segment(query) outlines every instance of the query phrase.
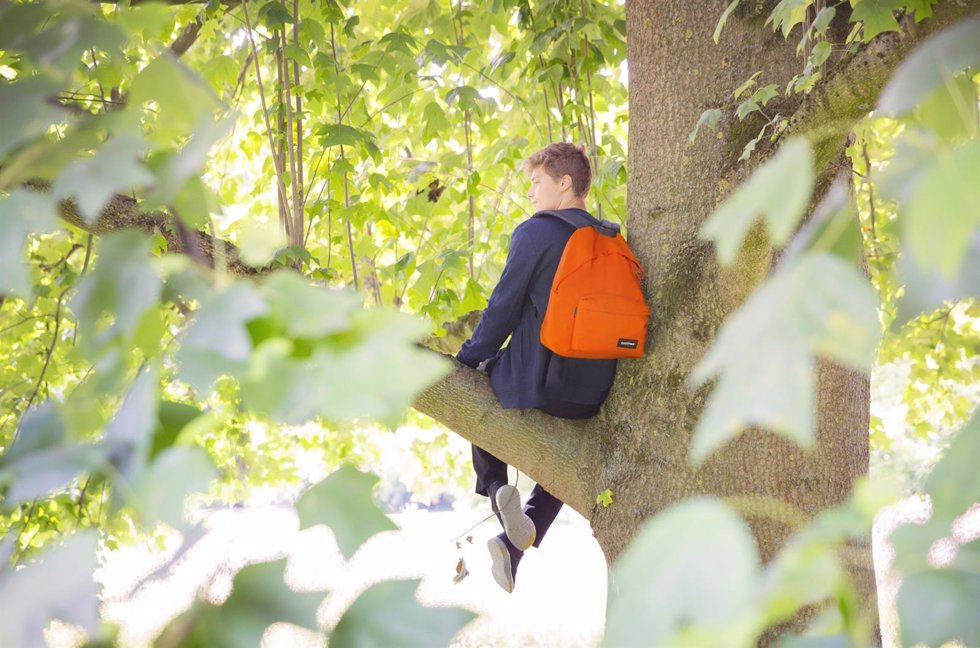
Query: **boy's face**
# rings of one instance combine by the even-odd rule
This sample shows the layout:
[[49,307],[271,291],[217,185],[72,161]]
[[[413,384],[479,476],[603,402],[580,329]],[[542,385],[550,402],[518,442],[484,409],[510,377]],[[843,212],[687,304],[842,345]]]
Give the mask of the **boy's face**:
[[530,178],[530,188],[527,195],[532,204],[534,211],[557,209],[562,203],[563,196],[567,202],[567,198],[574,194],[571,177],[567,174],[556,180],[549,175],[542,166],[538,166],[531,171]]

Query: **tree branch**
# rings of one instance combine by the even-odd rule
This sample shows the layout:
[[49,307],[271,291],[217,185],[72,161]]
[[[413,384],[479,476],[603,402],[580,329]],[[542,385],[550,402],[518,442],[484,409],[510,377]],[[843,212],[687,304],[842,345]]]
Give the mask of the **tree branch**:
[[[141,210],[137,200],[117,193],[109,200],[96,220],[90,224],[78,211],[75,202],[70,199],[61,201],[59,205],[59,216],[66,222],[93,235],[101,235],[127,228],[135,228],[151,234],[160,234],[166,240],[168,252],[190,255],[214,268],[217,246],[223,246],[227,269],[230,273],[241,276],[260,275],[269,269],[257,269],[241,261],[238,249],[234,244],[201,231],[194,231],[194,236],[189,236],[187,230],[182,234],[173,217],[164,211],[145,212]],[[24,184],[32,190],[46,192],[49,188],[48,182],[30,181]]]
[[207,16],[206,12],[202,11],[196,18],[185,26],[181,33],[173,42],[169,48],[172,54],[179,59],[196,41]]
[[909,16],[904,20],[902,33],[891,32],[880,35],[851,58],[847,60],[810,94],[802,98],[795,112],[791,117],[784,136],[800,133],[810,134],[815,153],[817,170],[819,174],[834,175],[834,169],[828,168],[831,161],[835,159],[842,144],[854,122],[868,114],[874,107],[881,92],[899,65],[915,46],[942,29],[978,12],[978,2],[972,0],[964,3],[948,2],[935,6],[933,17],[916,25]]
[[595,419],[579,421],[553,417],[533,409],[503,409],[498,403],[485,374],[457,363],[454,372],[422,393],[414,404],[414,409],[429,416],[528,475],[561,500],[588,518],[595,504],[598,465],[600,433]]

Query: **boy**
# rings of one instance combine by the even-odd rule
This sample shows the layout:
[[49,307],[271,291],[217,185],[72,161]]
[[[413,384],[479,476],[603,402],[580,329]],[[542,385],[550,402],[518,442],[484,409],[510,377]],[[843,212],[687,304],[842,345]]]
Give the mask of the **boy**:
[[[553,353],[540,343],[540,327],[549,299],[552,282],[566,243],[576,228],[558,217],[538,213],[545,210],[560,210],[582,226],[600,225],[584,206],[591,182],[591,167],[583,147],[567,143],[554,143],[531,155],[524,163],[531,182],[528,197],[536,213],[514,229],[504,271],[472,336],[462,346],[456,358],[460,363],[486,371],[501,407],[507,408],[535,408],[553,416],[573,419],[594,417],[609,392],[615,376],[616,361],[564,358]],[[488,497],[505,531],[488,541],[494,579],[507,593],[513,590],[517,568],[525,549],[539,545],[563,503],[537,484],[522,511],[518,490],[507,483],[507,464],[474,444],[472,448],[477,493]],[[500,349],[509,334],[511,339],[507,347]]]

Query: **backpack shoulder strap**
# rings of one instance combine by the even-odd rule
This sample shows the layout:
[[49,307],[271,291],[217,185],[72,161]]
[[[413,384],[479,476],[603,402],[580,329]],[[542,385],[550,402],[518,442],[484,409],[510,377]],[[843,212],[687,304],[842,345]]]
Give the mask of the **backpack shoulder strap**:
[[594,227],[602,234],[613,237],[620,231],[620,226],[616,223],[604,219],[597,224],[594,220],[579,213],[570,214],[561,211],[551,210],[546,210],[537,212],[536,216],[543,215],[548,215],[556,217],[577,229],[588,226]]
[[577,229],[585,226],[589,226],[592,224],[590,220],[579,213],[571,214],[555,210],[544,210],[536,213],[535,216],[545,216],[543,215],[553,216],[561,220]]

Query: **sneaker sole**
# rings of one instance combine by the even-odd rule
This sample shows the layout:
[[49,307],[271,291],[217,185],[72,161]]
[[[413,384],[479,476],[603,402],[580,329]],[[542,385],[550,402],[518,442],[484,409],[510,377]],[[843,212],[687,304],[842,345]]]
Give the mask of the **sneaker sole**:
[[500,587],[509,593],[513,593],[514,583],[511,571],[511,565],[509,553],[503,542],[498,537],[494,537],[488,540],[487,545],[492,561],[491,571],[494,579]]
[[524,551],[532,546],[536,538],[536,531],[533,521],[522,510],[519,492],[514,486],[504,485],[497,490],[495,497],[503,526],[508,539],[517,549]]

